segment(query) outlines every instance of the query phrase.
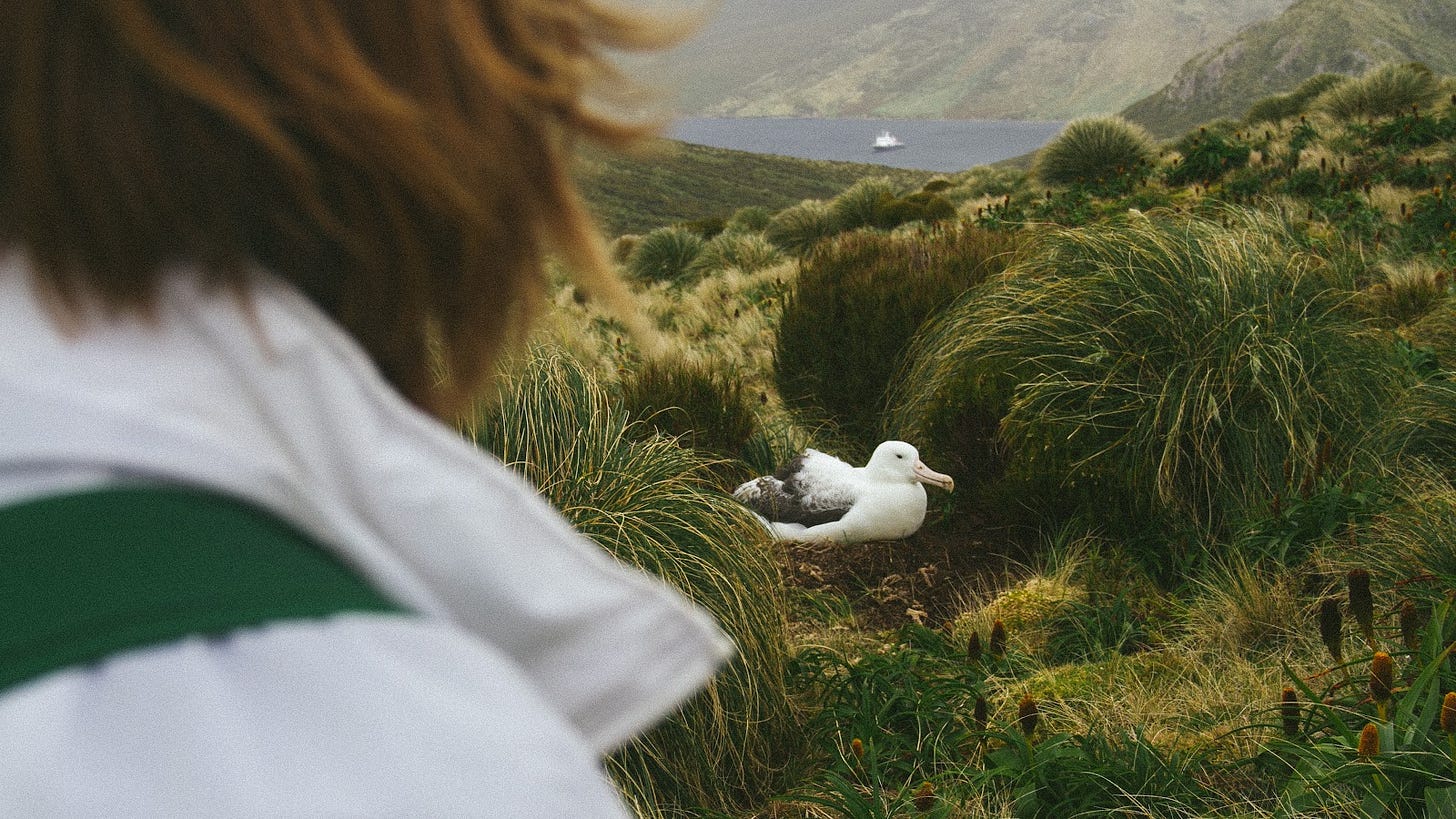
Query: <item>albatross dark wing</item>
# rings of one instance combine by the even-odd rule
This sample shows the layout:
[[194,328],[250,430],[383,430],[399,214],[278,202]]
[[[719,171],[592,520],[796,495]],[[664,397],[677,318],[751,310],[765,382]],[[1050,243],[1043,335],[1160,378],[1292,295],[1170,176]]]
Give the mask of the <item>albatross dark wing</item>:
[[797,456],[772,476],[762,477],[744,484],[734,492],[739,500],[769,521],[811,526],[840,520],[849,510],[857,499],[851,482],[843,479],[854,470],[839,460],[810,449],[806,454]]
[[798,484],[792,480],[785,481],[776,476],[764,476],[740,486],[734,495],[749,508],[771,522],[794,523],[810,526],[836,521],[843,517],[849,510],[849,504],[824,504],[823,499],[805,495]]

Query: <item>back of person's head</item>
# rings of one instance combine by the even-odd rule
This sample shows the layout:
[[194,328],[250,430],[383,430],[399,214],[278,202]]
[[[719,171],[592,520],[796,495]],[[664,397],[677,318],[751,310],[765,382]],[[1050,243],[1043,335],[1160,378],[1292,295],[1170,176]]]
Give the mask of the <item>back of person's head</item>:
[[567,174],[569,142],[578,132],[610,141],[627,138],[632,130],[591,114],[582,100],[588,86],[609,74],[602,48],[649,44],[651,29],[586,0],[261,0],[17,0],[0,4],[0,244],[27,254],[40,282],[67,310],[96,301],[112,310],[147,312],[160,272],[183,264],[223,286],[239,285],[256,265],[292,281],[358,339],[396,386],[416,402],[440,412],[459,405],[488,373],[494,353],[541,299],[540,255],[558,249],[600,287],[610,287],[598,242]]

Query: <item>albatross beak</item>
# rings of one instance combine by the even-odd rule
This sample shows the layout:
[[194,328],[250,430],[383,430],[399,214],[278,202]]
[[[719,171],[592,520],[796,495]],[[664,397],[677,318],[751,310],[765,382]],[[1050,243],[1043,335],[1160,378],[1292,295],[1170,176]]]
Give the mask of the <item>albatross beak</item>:
[[913,468],[913,473],[916,480],[923,483],[937,486],[949,492],[954,492],[954,480],[949,476],[932,470],[921,461],[917,460]]

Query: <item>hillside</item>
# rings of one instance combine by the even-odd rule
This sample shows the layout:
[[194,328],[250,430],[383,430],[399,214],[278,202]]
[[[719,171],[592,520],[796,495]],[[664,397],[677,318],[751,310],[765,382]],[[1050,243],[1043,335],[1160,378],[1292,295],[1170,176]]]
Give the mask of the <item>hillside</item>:
[[1113,112],[1158,88],[1190,57],[1226,41],[1247,24],[1279,14],[1291,0],[1174,0],[1164,3],[1106,0],[1089,4],[1058,0],[1034,4],[1003,0],[918,0],[897,4],[859,0],[727,0],[701,34],[670,55],[659,76],[677,91],[683,111],[697,115],[756,116],[871,116],[921,118],[1067,119],[1081,114]]
[[1127,108],[1122,115],[1144,125],[1159,136],[1171,137],[1210,119],[1242,116],[1253,100],[1290,90],[1307,77],[1324,72],[1356,75],[1377,64],[1396,61],[1421,61],[1440,74],[1456,73],[1456,4],[1446,0],[1300,0],[1275,19],[1253,25],[1222,46],[1188,61],[1167,86]]
[[917,187],[936,175],[930,172],[894,169],[876,165],[808,160],[714,148],[660,139],[638,156],[622,156],[587,148],[578,156],[577,177],[587,201],[609,235],[640,232],[671,223],[731,214],[737,209],[751,204],[777,210],[807,198],[831,198],[861,178],[882,175],[903,188]]
[[[1456,100],[1448,91],[1413,109],[1392,74],[1427,75],[1403,65],[1343,85],[1387,113],[1343,118],[1335,106],[1250,127],[1193,129],[1166,152],[1123,124],[1064,132],[1033,171],[978,166],[904,196],[861,182],[822,203],[737,219],[730,230],[668,230],[616,244],[621,269],[668,352],[648,358],[600,306],[562,281],[533,359],[501,397],[497,455],[522,469],[584,531],[622,559],[660,573],[721,619],[743,657],[680,717],[612,759],[612,771],[642,816],[803,817],[1456,817],[1456,674],[1450,659],[1456,623],[1456,337],[1456,195]],[[886,543],[763,543],[764,534],[723,489],[774,470],[807,447],[859,461],[885,436],[911,442],[934,469],[956,477],[955,493],[932,492],[921,530]],[[676,171],[660,184],[688,198],[713,186]],[[644,165],[617,185],[651,183]]]

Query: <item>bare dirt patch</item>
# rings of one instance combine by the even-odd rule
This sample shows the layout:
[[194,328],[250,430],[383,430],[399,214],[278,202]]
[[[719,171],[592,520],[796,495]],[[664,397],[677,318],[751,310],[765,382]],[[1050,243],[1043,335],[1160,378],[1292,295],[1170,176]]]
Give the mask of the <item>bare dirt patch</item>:
[[1005,585],[1008,577],[1016,573],[1018,548],[1005,532],[972,526],[928,529],[901,541],[837,544],[791,542],[785,545],[784,563],[787,583],[812,592],[828,591],[841,595],[850,602],[858,627],[867,630],[891,630],[913,621],[934,627],[952,619],[965,608],[967,602]]

